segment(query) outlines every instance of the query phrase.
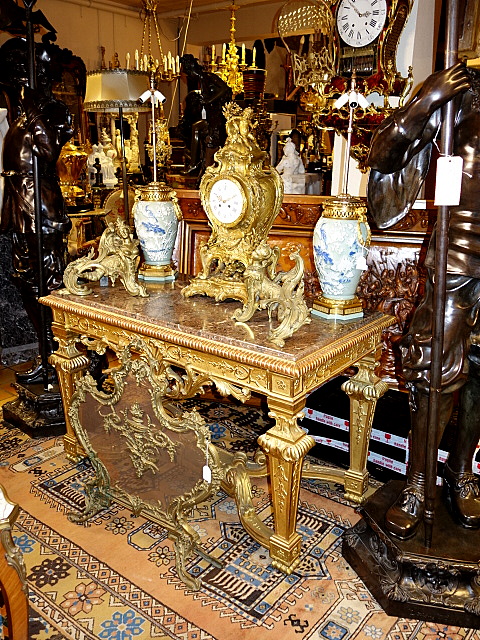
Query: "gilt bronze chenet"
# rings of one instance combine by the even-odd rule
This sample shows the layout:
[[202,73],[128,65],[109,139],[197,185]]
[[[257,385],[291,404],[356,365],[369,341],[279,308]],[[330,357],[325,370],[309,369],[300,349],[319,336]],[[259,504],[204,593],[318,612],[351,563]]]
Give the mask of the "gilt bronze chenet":
[[94,258],[95,248],[91,249],[88,255],[73,261],[66,267],[63,278],[67,293],[84,296],[91,294],[93,290],[87,283],[91,282],[97,282],[105,277],[111,279],[113,284],[118,278],[131,295],[144,297],[148,296],[145,287],[137,281],[136,277],[139,255],[139,240],[135,239],[129,226],[122,219],[118,218],[113,222],[109,222],[100,239],[97,256]]

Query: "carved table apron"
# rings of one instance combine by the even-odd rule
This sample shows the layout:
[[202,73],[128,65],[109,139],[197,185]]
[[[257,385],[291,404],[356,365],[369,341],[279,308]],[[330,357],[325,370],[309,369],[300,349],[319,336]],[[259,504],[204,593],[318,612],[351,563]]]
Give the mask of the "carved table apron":
[[[245,400],[253,393],[265,396],[275,425],[257,439],[266,459],[266,465],[248,462],[244,454],[219,453],[224,470],[222,486],[235,496],[242,524],[252,537],[269,550],[273,566],[290,574],[299,560],[301,538],[295,529],[303,459],[315,441],[297,424],[309,393],[350,366],[356,365],[359,371],[342,386],[350,398],[350,467],[347,471],[305,464],[303,476],[338,480],[344,484],[347,498],[361,504],[368,486],[367,457],[373,415],[377,400],[389,387],[373,373],[380,353],[381,332],[395,321],[392,317],[377,313],[354,321],[334,322],[315,317],[291,337],[281,349],[266,340],[271,329],[266,313],[258,312],[248,324],[234,322],[231,318],[239,303],[234,301],[218,303],[206,297],[184,298],[179,291],[187,282],[178,280],[174,283],[148,286],[149,298],[133,297],[120,287],[97,287],[91,296],[82,297],[58,291],[40,300],[53,310],[53,331],[59,347],[50,360],[56,367],[66,415],[67,433],[64,438],[65,452],[73,461],[84,455],[67,414],[76,380],[83,377],[89,361],[84,348],[107,347],[117,353],[140,337],[162,363],[184,370],[184,398],[198,393],[204,386],[213,385],[222,394]],[[274,521],[274,529],[266,527],[256,515],[251,500],[249,476],[269,473]]]

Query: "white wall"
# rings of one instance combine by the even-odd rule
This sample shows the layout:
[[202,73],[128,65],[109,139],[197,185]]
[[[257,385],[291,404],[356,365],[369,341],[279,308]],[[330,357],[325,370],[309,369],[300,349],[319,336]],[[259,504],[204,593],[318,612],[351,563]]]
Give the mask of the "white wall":
[[[124,64],[126,52],[130,52],[133,60],[134,51],[141,48],[143,23],[138,11],[125,9],[117,5],[100,0],[93,2],[89,0],[38,0],[34,8],[42,10],[58,32],[57,43],[60,47],[71,49],[74,54],[82,58],[88,70],[93,70],[99,67],[101,60],[100,46],[104,46],[106,50],[105,58],[107,62],[112,59],[115,52],[119,54],[120,62]],[[170,39],[175,37],[174,23],[162,23],[162,29]],[[166,37],[161,34],[161,42],[165,54],[169,49],[174,53],[175,44],[168,41]],[[158,57],[158,48],[154,41],[152,45],[152,53],[154,57]]]

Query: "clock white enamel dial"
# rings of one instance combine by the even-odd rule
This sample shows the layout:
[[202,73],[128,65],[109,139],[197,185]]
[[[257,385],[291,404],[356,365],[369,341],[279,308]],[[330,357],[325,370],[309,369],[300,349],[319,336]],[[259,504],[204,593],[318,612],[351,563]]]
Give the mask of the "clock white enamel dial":
[[367,45],[374,41],[380,34],[384,26],[387,14],[386,0],[340,0],[336,13],[337,28],[340,38],[348,45],[354,47],[362,47]]
[[238,182],[227,178],[221,178],[213,183],[210,189],[210,193],[208,199],[209,206],[212,213],[219,222],[225,224],[232,224],[238,221],[245,209],[246,203],[244,194],[242,188]]

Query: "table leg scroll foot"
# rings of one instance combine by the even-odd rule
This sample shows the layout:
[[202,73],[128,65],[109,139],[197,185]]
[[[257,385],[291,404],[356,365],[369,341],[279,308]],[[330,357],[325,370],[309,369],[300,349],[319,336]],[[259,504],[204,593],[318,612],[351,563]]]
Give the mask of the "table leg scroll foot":
[[380,379],[375,373],[377,363],[376,353],[370,353],[358,362],[358,373],[342,384],[342,389],[350,398],[350,468],[345,474],[345,484],[346,498],[360,504],[364,501],[368,485],[368,479],[369,475],[366,469],[368,451],[373,419],[377,401],[388,389],[388,384]]

